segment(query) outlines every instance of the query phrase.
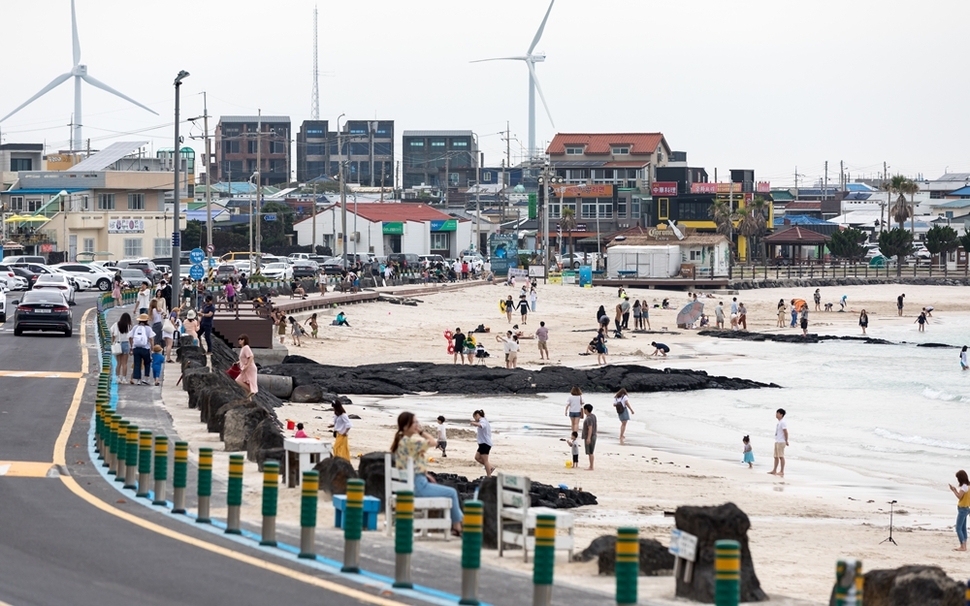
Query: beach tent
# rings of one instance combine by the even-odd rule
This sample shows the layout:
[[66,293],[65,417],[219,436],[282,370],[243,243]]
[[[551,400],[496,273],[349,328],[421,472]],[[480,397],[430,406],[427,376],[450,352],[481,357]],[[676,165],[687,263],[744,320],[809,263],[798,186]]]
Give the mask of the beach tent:
[[607,273],[608,277],[633,276],[640,278],[669,278],[679,275],[681,260],[681,247],[677,244],[659,244],[657,245],[614,245],[609,247],[607,259]]

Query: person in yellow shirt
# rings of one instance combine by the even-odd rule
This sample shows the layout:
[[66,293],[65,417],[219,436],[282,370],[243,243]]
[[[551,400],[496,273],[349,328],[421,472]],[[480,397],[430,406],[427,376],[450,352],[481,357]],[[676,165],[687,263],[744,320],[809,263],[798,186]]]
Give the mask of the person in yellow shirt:
[[949,485],[949,487],[958,500],[957,509],[956,532],[961,545],[953,551],[967,551],[967,519],[970,512],[970,480],[965,470],[959,470],[956,474],[957,486]]

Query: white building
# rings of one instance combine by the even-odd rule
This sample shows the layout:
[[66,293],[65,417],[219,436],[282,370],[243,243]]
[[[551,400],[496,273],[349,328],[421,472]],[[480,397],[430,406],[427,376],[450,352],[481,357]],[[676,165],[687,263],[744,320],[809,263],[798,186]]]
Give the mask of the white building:
[[[347,210],[348,253],[372,253],[378,256],[385,256],[392,253],[439,254],[447,258],[454,258],[473,245],[472,222],[466,219],[452,217],[426,204],[393,202],[377,203],[355,203],[347,201]],[[334,254],[341,254],[342,224],[340,203],[336,203],[319,212],[316,217],[316,237],[314,241],[314,218],[309,218],[294,224],[299,246],[321,245],[330,247]]]

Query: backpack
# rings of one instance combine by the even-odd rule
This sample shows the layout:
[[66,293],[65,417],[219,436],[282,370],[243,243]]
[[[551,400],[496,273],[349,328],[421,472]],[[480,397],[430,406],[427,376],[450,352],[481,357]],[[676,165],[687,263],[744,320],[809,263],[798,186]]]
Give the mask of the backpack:
[[132,333],[132,340],[134,348],[147,348],[149,345],[149,339],[146,333],[147,326],[137,326]]

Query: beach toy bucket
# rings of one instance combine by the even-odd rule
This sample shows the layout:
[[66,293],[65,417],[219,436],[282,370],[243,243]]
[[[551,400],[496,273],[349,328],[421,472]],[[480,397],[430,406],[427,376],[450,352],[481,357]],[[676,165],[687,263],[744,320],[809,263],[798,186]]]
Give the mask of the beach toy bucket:
[[567,460],[565,463],[565,467],[568,468],[572,468],[572,462],[571,460]]
[[287,419],[286,424],[287,430],[291,430],[295,429],[295,425],[294,421]]

